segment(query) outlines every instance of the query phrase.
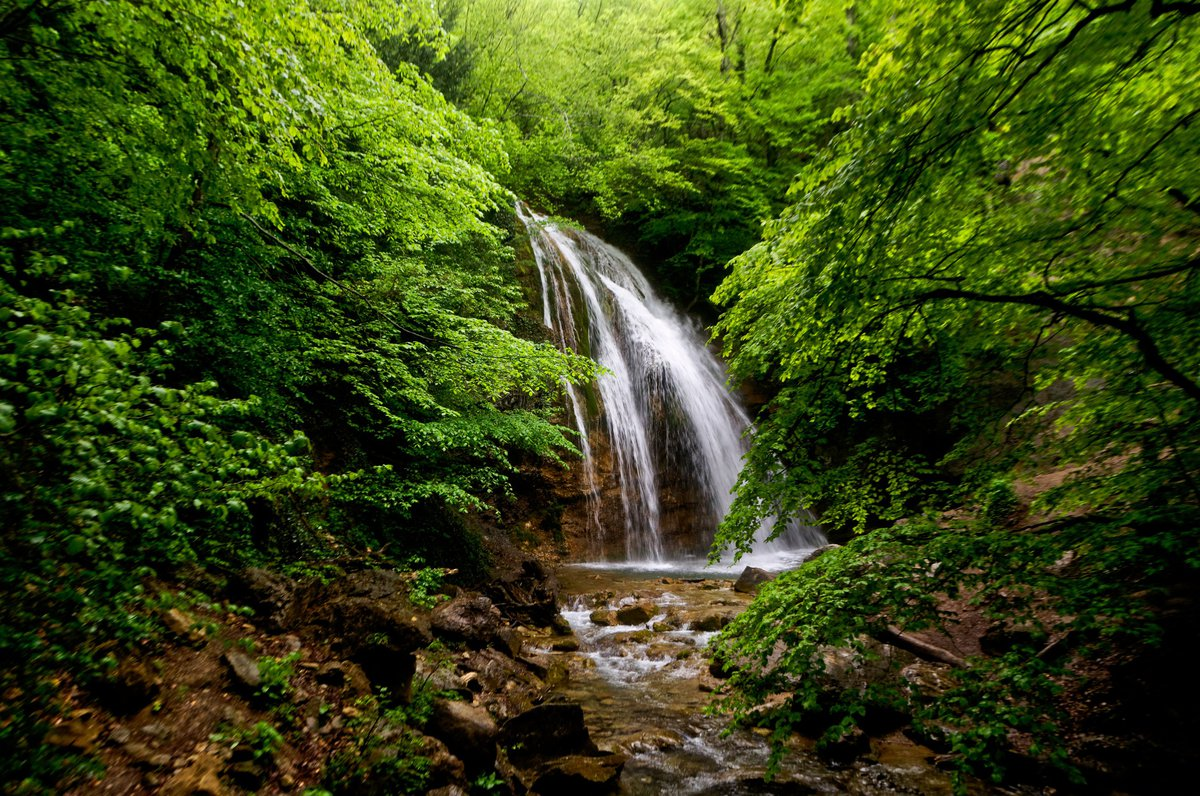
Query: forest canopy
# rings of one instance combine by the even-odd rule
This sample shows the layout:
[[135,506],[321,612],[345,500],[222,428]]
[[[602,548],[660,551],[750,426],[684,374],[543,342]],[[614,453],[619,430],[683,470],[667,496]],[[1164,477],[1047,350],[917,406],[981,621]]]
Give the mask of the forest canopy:
[[[774,581],[714,644],[719,663],[732,675],[720,705],[737,722],[768,725],[778,746],[817,718],[825,745],[837,745],[878,715],[903,710],[960,771],[1002,778],[1015,750],[1079,779],[1062,694],[1078,678],[1075,663],[1121,646],[1162,645],[1170,630],[1153,611],[1197,574],[1200,333],[1200,4],[1183,0],[806,0],[297,0],[3,0],[0,4],[0,442],[0,658],[15,663],[0,673],[0,778],[49,791],[78,762],[41,743],[65,679],[86,688],[111,673],[118,653],[159,634],[147,585],[181,573],[363,554],[406,568],[434,564],[482,574],[488,562],[462,517],[489,511],[501,527],[520,463],[562,463],[579,451],[557,419],[562,382],[595,378],[593,363],[550,345],[520,286],[514,197],[591,224],[635,251],[674,299],[711,319],[734,378],[765,396],[735,500],[713,550],[747,550],[763,524],[817,516],[841,547]],[[832,696],[814,670],[833,647],[875,663],[880,639],[940,626],[953,599],[1009,632],[1004,648],[969,657],[943,692],[880,687]]]

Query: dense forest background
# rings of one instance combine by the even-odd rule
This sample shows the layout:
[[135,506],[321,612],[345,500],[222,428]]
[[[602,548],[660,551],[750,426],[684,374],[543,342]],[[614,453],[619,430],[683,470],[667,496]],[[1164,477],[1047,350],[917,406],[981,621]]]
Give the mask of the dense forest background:
[[[3,475],[0,740],[5,780],[48,789],[72,764],[40,740],[66,680],[85,686],[106,676],[123,649],[157,634],[149,580],[264,563],[279,567],[368,552],[396,566],[486,571],[487,559],[463,516],[504,509],[519,462],[574,457],[575,441],[554,420],[561,381],[594,378],[591,363],[545,344],[518,283],[513,196],[596,226],[634,251],[676,301],[712,321],[736,380],[755,380],[769,397],[719,547],[745,549],[762,518],[817,515],[842,547],[772,584],[722,637],[716,651],[734,673],[724,706],[736,720],[770,725],[779,741],[820,713],[826,742],[838,742],[881,706],[904,705],[965,771],[1003,776],[1013,747],[1080,777],[1062,731],[1071,718],[1056,700],[1086,659],[1169,642],[1182,620],[1162,614],[1196,579],[1200,217],[1200,4],[1168,1],[986,0],[982,2],[492,0],[132,1],[5,0],[0,9],[0,471]],[[868,690],[830,702],[805,673],[829,644],[872,655],[868,639],[942,623],[948,598],[961,599],[1010,631],[1001,647],[968,662],[949,691]],[[1170,727],[1188,724],[1186,698],[1141,718]]]

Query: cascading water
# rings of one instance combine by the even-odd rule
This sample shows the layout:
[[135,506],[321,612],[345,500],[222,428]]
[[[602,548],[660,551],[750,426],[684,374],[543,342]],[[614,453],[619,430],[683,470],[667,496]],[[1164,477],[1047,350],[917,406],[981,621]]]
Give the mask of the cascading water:
[[[585,456],[583,478],[588,500],[588,528],[596,551],[611,551],[611,512],[600,511],[604,479],[615,480],[623,529],[622,557],[628,561],[656,562],[706,551],[716,525],[728,510],[747,444],[744,435],[751,423],[738,398],[726,387],[726,374],[720,361],[709,351],[697,326],[659,298],[629,257],[588,232],[563,229],[519,204],[517,212],[529,232],[543,292],[543,319],[560,345],[590,356],[608,371],[597,380],[594,395],[567,385],[567,398]],[[818,530],[796,525],[770,543],[759,543],[755,552],[810,549],[824,542]],[[664,494],[673,497],[673,506],[687,504],[686,528],[667,528],[682,524],[678,517],[668,524],[664,516]],[[610,451],[606,468],[597,465],[597,441]]]

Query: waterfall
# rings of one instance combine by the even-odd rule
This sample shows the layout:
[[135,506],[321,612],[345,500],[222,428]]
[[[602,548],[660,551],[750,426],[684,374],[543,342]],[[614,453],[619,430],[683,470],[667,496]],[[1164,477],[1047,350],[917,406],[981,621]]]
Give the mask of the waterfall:
[[[558,344],[594,358],[605,370],[591,391],[567,385],[567,401],[584,456],[582,479],[586,494],[588,535],[597,554],[612,550],[616,541],[625,560],[653,562],[706,551],[716,527],[731,505],[734,486],[749,442],[744,438],[751,421],[737,396],[728,389],[726,372],[720,360],[712,354],[698,325],[658,297],[643,274],[625,254],[586,231],[563,229],[518,203],[517,213],[529,232],[543,295],[543,320]],[[796,525],[772,542],[756,544],[756,552],[814,547],[824,542],[818,530]],[[602,498],[610,482],[619,496],[619,511],[605,511]],[[602,465],[596,449],[599,444],[609,452]]]

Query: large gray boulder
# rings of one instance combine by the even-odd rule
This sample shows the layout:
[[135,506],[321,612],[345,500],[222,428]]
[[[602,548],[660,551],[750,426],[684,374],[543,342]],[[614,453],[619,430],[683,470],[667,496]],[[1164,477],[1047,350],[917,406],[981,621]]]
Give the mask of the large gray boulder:
[[761,585],[774,579],[775,575],[765,570],[759,568],[747,566],[743,571],[733,586],[733,590],[740,593],[751,594],[755,594]]

